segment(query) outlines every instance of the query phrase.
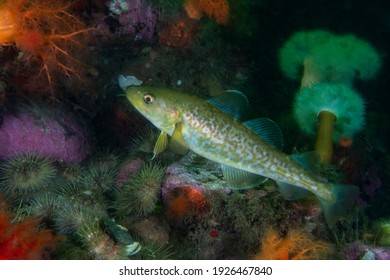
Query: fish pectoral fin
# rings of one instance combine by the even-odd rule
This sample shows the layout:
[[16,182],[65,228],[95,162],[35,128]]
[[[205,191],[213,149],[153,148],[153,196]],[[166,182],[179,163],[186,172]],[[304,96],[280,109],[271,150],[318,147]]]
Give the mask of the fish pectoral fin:
[[276,182],[278,186],[279,190],[283,196],[286,200],[295,200],[304,198],[311,192],[307,190],[297,186],[281,182]]
[[265,118],[258,118],[254,119],[243,122],[243,124],[253,131],[253,132],[269,144],[275,148],[282,150],[283,148],[283,135],[281,130],[277,124],[273,121],[271,119]]
[[165,150],[168,144],[168,135],[164,132],[162,130],[155,144],[153,151],[153,156],[152,160],[154,158]]
[[268,180],[268,178],[255,174],[238,169],[224,165],[221,164],[221,167],[223,174],[225,180],[232,189],[243,189],[252,188],[258,186],[262,184],[266,181]]
[[171,138],[170,147],[169,147],[174,153],[179,154],[185,154],[188,150],[189,149],[187,144],[183,137],[182,132],[182,125],[181,123],[177,123],[176,126]]

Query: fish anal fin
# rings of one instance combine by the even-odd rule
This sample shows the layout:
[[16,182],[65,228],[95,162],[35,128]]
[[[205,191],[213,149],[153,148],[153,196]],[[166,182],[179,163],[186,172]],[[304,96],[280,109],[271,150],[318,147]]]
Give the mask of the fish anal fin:
[[286,200],[295,200],[304,198],[311,192],[307,190],[293,185],[282,182],[276,182],[278,186],[278,188],[281,193]]
[[253,188],[262,184],[266,181],[268,180],[268,178],[255,174],[238,169],[224,165],[221,165],[222,173],[223,171],[224,178],[228,185],[233,189],[244,189]]

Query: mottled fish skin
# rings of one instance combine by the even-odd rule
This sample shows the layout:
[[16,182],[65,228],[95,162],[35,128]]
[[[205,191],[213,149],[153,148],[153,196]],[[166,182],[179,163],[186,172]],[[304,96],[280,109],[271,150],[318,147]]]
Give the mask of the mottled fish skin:
[[[320,182],[287,155],[279,151],[267,143],[242,123],[204,101],[193,96],[180,92],[157,88],[143,87],[126,89],[128,99],[137,109],[156,126],[171,136],[179,124],[183,138],[190,149],[194,152],[208,159],[225,165],[270,178],[276,181],[298,186],[314,193],[325,200],[330,201],[334,199],[328,184]],[[146,93],[150,93],[154,99],[154,104],[145,105],[143,98]]]

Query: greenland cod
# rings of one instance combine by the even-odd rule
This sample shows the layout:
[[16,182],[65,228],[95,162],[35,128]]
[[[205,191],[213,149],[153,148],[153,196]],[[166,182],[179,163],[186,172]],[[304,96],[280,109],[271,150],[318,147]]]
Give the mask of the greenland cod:
[[301,166],[299,159],[295,159],[277,149],[278,143],[278,127],[273,127],[273,122],[267,119],[258,119],[243,123],[238,120],[239,113],[233,112],[243,104],[241,97],[237,92],[232,91],[210,100],[210,102],[182,92],[163,88],[138,86],[126,88],[126,96],[135,108],[161,131],[154,149],[155,156],[163,151],[168,145],[168,135],[172,137],[170,145],[176,150],[181,151],[188,149],[210,160],[221,164],[227,182],[236,185],[244,182],[249,178],[249,182],[255,182],[255,177],[268,178],[275,180],[284,196],[288,199],[295,199],[303,197],[308,192],[313,193],[318,199],[322,207],[327,224],[331,227],[340,219],[353,204],[358,194],[358,189],[354,186],[328,183],[322,182]]

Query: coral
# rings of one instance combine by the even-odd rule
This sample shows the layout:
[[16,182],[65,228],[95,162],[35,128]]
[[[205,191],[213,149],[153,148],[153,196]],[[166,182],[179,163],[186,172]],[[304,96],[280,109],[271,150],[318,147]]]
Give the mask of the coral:
[[11,158],[21,154],[32,153],[49,159],[54,161],[78,163],[84,160],[91,150],[87,139],[86,132],[79,124],[77,120],[71,115],[58,110],[51,114],[41,109],[37,112],[26,111],[17,115],[7,114],[4,115],[2,124],[0,128],[0,159]]
[[28,260],[35,259],[42,259],[49,258],[51,250],[55,249],[58,238],[52,234],[51,230],[39,228],[40,221],[35,218],[30,218],[17,222],[12,222],[12,215],[4,209],[4,205],[0,205],[0,260],[9,259],[13,260],[20,259]]
[[214,18],[218,24],[226,24],[229,18],[230,9],[229,4],[227,0],[187,0],[184,4],[184,8],[190,18],[198,19],[204,14],[210,18]]
[[253,259],[260,260],[292,260],[315,259],[325,259],[332,253],[333,249],[331,244],[319,240],[317,241],[312,240],[308,234],[301,230],[290,230],[285,238],[282,238],[274,229],[270,228],[263,237],[261,243],[261,249],[260,253],[254,256]]
[[8,0],[0,4],[0,12],[2,20],[0,22],[0,44],[14,44],[24,54],[18,62],[17,70],[23,68],[23,71],[15,71],[16,75],[20,81],[24,80],[27,85],[23,85],[23,89],[32,92],[37,90],[44,91],[50,91],[53,95],[56,81],[60,76],[75,77],[81,80],[85,69],[84,65],[81,61],[82,54],[85,49],[90,29],[76,16],[72,14],[72,2],[60,0]]
[[56,174],[56,170],[52,163],[48,159],[33,155],[34,154],[29,154],[16,157],[5,162],[0,165],[0,187],[10,193],[25,193],[40,190],[44,188],[49,184]]

